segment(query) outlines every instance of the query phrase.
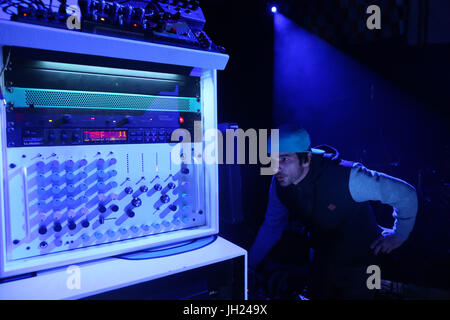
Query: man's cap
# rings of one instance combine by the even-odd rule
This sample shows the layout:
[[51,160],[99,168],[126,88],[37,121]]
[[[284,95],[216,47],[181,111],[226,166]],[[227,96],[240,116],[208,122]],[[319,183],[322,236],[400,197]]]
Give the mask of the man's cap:
[[[293,125],[283,125],[278,127],[279,133],[279,153],[303,153],[322,154],[326,151],[319,149],[311,148],[311,142],[310,137],[307,131],[303,128]],[[269,137],[268,144],[268,153],[271,153],[271,137]]]

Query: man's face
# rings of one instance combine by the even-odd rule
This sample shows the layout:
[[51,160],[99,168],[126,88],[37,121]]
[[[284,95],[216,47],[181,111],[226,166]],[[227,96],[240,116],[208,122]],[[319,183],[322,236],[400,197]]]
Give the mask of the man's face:
[[295,153],[280,153],[279,155],[278,168],[278,172],[275,177],[280,185],[284,187],[296,182],[304,175],[306,168],[304,165],[301,165],[297,156]]

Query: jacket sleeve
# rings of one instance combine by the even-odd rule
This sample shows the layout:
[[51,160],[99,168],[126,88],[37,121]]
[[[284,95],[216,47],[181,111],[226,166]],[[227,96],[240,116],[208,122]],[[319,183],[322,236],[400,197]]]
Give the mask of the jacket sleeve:
[[273,178],[270,188],[268,205],[264,221],[258,231],[255,241],[249,251],[249,258],[248,263],[249,267],[254,268],[259,264],[275,245],[281,237],[284,230],[288,223],[289,214],[288,210],[280,201],[276,193],[275,178]]
[[373,201],[379,201],[393,207],[393,216],[395,220],[393,230],[398,237],[403,240],[407,239],[414,226],[416,216],[418,208],[417,194],[415,188],[404,181],[388,175],[368,169],[360,163],[355,163],[350,173],[349,188],[352,197],[356,202]]

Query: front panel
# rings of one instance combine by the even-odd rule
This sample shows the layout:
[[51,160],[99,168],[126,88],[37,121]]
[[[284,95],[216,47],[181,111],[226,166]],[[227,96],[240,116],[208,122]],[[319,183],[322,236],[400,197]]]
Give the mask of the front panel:
[[[144,72],[136,76],[136,71],[130,70],[88,66],[27,60],[21,60],[19,54],[5,74],[6,92],[2,129],[4,190],[2,197],[3,275],[9,275],[155,246],[216,233],[217,210],[207,189],[216,182],[216,169],[195,159],[196,151],[183,154],[184,150],[202,150],[201,128],[203,123],[214,123],[216,119],[209,119],[204,110],[206,104],[201,90],[203,78],[180,74],[166,74],[159,72]],[[31,76],[21,80],[16,73],[25,71]],[[180,140],[191,136],[193,141],[183,143],[184,148],[180,148]],[[182,136],[174,135],[182,128]],[[114,90],[115,82],[122,85]],[[55,77],[63,80],[55,84]],[[91,84],[86,91],[86,82]]]

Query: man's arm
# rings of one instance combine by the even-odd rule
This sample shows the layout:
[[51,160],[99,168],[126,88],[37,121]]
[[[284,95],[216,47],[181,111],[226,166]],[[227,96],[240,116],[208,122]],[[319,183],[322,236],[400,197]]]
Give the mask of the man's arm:
[[394,209],[393,216],[395,219],[393,230],[390,234],[394,236],[400,240],[401,244],[409,237],[414,225],[418,207],[418,203],[416,189],[404,181],[382,173],[367,169],[361,163],[356,163],[353,167],[350,174],[349,187],[350,192],[353,198],[356,202],[373,201],[379,201],[385,204],[391,205]]
[[270,188],[269,195],[268,207],[265,215],[265,219],[258,232],[255,240],[249,251],[249,258],[248,263],[249,267],[254,268],[259,264],[275,245],[281,237],[284,230],[288,223],[288,218],[289,214],[288,210],[280,201],[277,196],[276,192],[275,179],[273,178]]

